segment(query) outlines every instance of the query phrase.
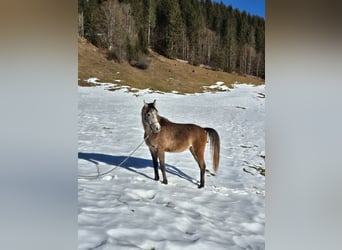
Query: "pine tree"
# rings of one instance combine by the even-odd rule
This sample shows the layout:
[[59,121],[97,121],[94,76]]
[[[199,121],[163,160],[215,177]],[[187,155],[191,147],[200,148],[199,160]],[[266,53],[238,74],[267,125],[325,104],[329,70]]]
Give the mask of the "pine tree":
[[172,58],[182,54],[182,39],[183,23],[179,6],[178,1],[170,0],[160,0],[157,10],[158,31],[159,39],[158,43],[157,48],[161,53],[167,57]]
[[180,5],[185,27],[185,32],[188,46],[187,51],[188,49],[187,55],[186,60],[193,64],[199,64],[199,53],[200,33],[202,30],[204,25],[201,13],[200,3],[196,0],[190,0],[188,1],[180,1]]
[[99,7],[97,0],[89,0],[84,2],[84,36],[92,43],[97,46],[98,44],[98,38],[96,29]]

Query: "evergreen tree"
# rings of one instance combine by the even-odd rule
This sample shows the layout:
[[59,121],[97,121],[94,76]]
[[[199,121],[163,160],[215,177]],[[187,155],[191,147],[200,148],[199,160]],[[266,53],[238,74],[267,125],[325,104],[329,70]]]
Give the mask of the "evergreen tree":
[[85,1],[84,2],[84,36],[92,43],[97,46],[98,44],[98,38],[96,30],[97,22],[99,7],[97,0],[87,0]]
[[180,5],[183,19],[184,21],[186,37],[188,46],[187,51],[188,49],[187,57],[183,59],[189,60],[190,63],[195,64],[199,64],[199,43],[200,33],[203,29],[204,25],[201,13],[200,3],[196,0],[191,0],[187,1],[180,1]]
[[237,54],[237,24],[236,17],[233,11],[232,6],[228,6],[228,25],[227,30],[228,28],[227,48],[227,63],[226,70],[229,72],[235,72],[236,68]]
[[160,0],[157,10],[157,23],[159,39],[158,43],[157,48],[161,53],[167,57],[172,58],[182,54],[182,39],[183,23],[180,9],[178,1],[174,0]]
[[213,13],[213,6],[211,0],[205,0],[204,4],[202,4],[204,10],[206,22],[207,27],[211,29],[213,29],[212,25],[213,23],[214,14]]

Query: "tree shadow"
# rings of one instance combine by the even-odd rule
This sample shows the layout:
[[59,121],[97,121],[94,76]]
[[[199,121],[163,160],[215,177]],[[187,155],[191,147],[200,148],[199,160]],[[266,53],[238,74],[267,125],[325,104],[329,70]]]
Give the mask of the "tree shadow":
[[[153,164],[152,160],[134,157],[130,157],[122,164],[121,163],[128,157],[126,156],[117,156],[98,153],[88,153],[78,152],[78,159],[86,160],[94,164],[97,169],[97,173],[102,173],[98,167],[99,163],[104,163],[108,165],[117,166],[138,174],[143,176],[149,179],[153,180],[155,179],[138,170],[140,169],[149,168],[153,169]],[[173,175],[177,176],[190,182],[196,185],[198,184],[198,182],[194,183],[194,179],[180,170],[174,166],[165,163],[166,172]],[[153,173],[153,171],[150,172]]]

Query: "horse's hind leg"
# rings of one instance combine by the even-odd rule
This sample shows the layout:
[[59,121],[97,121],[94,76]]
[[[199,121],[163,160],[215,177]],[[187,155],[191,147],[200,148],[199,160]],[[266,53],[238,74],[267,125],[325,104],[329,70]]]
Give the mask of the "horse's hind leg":
[[152,156],[154,171],[154,176],[155,174],[154,180],[158,181],[159,179],[158,167],[158,163],[157,152],[150,149],[151,156]]
[[191,152],[194,158],[198,164],[198,165],[200,169],[200,183],[198,187],[199,188],[205,187],[204,186],[204,181],[205,183],[204,177],[205,179],[205,173],[206,165],[204,159],[204,148],[205,150],[204,146],[203,149],[201,148],[194,150],[194,149],[191,145],[190,149],[190,153]]

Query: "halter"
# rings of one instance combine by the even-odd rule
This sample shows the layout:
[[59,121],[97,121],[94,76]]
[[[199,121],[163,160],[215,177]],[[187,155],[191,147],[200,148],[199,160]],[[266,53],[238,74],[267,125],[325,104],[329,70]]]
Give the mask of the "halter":
[[157,121],[158,122],[153,122],[150,124],[149,125],[151,129],[151,126],[155,124],[159,124],[159,125],[161,124]]
[[[145,113],[143,114],[144,116],[143,118],[145,123],[147,124],[154,134],[155,133],[159,133],[160,131],[161,126],[157,118],[158,116],[158,111],[153,105],[151,108],[151,106],[147,108]],[[153,116],[151,117],[146,115],[150,113],[153,113]],[[154,112],[155,110],[156,114]]]

